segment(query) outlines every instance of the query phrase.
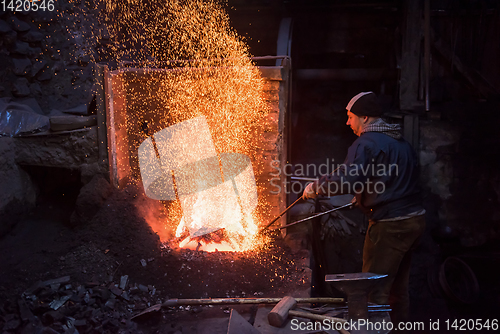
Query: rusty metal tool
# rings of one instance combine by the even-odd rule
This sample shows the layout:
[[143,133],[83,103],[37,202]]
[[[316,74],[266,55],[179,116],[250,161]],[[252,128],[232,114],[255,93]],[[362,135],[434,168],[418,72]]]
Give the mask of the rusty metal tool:
[[[161,305],[164,307],[172,306],[189,305],[214,305],[218,304],[222,305],[237,304],[275,304],[280,302],[283,298],[212,298],[208,299],[171,299],[166,301]],[[340,303],[345,302],[343,298],[320,297],[312,298],[297,298],[295,299],[297,303],[323,303],[327,304],[332,303]]]
[[[301,310],[315,314],[324,314],[334,312],[347,312],[348,310],[348,306],[346,305],[347,306],[331,307],[310,308],[308,307],[299,307]],[[369,303],[368,308],[368,312],[389,312],[392,310],[390,306],[391,305],[380,305],[376,304],[370,305]]]
[[[163,307],[170,307],[190,305],[224,305],[247,304],[278,304],[283,298],[211,298],[209,299],[170,299],[160,304],[156,304],[133,316],[131,319],[137,318],[152,312],[157,312]],[[295,299],[297,303],[321,303],[328,304],[343,303],[345,298],[319,297],[312,297],[310,298],[297,298]]]
[[334,212],[338,210],[350,207],[351,207],[356,204],[351,202],[349,203],[344,205],[327,211],[319,213],[309,217],[303,219],[275,229],[269,231],[272,232],[277,231],[286,228],[302,223],[317,217]]

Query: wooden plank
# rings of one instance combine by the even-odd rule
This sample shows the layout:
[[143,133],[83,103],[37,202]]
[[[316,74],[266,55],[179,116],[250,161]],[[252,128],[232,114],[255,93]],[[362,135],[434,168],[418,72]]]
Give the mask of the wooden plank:
[[94,74],[95,72],[96,92],[96,109],[98,132],[99,163],[104,166],[109,166],[108,161],[107,136],[106,121],[106,108],[105,101],[106,101],[104,89],[105,84],[104,79],[104,65],[96,64]]
[[105,108],[107,129],[108,157],[108,168],[109,172],[110,182],[115,188],[118,188],[118,183],[116,170],[117,170],[116,154],[115,153],[116,149],[116,145],[114,129],[114,118],[111,113],[112,109],[113,98],[112,91],[112,82],[109,69],[106,65],[103,69],[104,82],[105,104]]
[[128,151],[128,144],[126,114],[126,94],[123,85],[123,74],[119,71],[109,71],[105,68],[104,73],[105,81],[106,103],[106,120],[108,132],[108,151],[109,161],[110,181],[113,186],[118,188],[125,185],[130,175],[130,167]]
[[125,80],[123,72],[112,73],[113,95],[113,107],[112,112],[115,121],[114,125],[115,127],[117,163],[117,178],[119,187],[124,187],[128,181],[131,175],[131,171],[130,160],[131,156],[129,151],[130,147],[130,139],[128,133],[129,122],[133,124],[135,123],[126,121],[129,119],[127,101],[128,93],[125,88]]

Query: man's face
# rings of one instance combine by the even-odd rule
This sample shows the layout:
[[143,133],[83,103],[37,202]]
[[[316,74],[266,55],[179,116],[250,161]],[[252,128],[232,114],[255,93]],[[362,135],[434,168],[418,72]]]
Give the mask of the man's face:
[[360,136],[362,130],[364,125],[364,120],[365,116],[360,117],[356,115],[349,111],[347,111],[347,113],[348,119],[346,124],[350,126],[353,131],[355,135]]

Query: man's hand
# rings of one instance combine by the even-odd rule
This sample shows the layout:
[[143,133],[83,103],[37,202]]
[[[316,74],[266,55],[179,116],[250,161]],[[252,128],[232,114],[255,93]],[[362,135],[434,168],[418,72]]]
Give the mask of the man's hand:
[[302,198],[303,200],[312,199],[316,198],[318,196],[315,191],[313,185],[313,183],[309,183],[306,187],[303,193]]

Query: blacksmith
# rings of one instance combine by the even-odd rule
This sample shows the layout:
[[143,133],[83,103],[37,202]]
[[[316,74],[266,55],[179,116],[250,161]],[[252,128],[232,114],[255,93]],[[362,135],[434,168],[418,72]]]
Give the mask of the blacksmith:
[[368,218],[369,222],[364,244],[362,271],[389,275],[387,279],[371,292],[370,301],[379,304],[390,304],[393,310],[391,314],[393,323],[408,319],[409,309],[409,294],[408,290],[411,256],[425,228],[424,210],[421,203],[418,181],[418,170],[416,154],[408,142],[403,139],[399,125],[386,123],[381,117],[382,109],[373,92],[362,92],[353,97],[347,105],[347,123],[358,137],[350,147],[344,163],[339,170],[329,175],[324,175],[317,181],[308,185],[303,194],[304,199],[314,198],[319,195],[332,196],[349,193],[354,195],[358,205]]

